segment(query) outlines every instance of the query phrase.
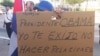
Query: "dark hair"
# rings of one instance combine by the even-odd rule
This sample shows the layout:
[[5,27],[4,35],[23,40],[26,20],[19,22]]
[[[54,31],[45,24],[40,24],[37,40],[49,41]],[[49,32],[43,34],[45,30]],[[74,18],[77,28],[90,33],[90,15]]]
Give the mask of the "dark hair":
[[32,11],[34,9],[32,7],[34,6],[34,2],[30,1],[27,1],[25,5],[27,6],[29,2],[30,4],[30,6],[25,8],[29,9],[25,11]]
[[5,5],[5,7],[10,7],[8,8],[12,9],[12,6],[8,5]]
[[33,4],[34,6],[34,2],[31,1],[27,1],[25,5],[29,4],[27,3],[30,2],[32,6]]

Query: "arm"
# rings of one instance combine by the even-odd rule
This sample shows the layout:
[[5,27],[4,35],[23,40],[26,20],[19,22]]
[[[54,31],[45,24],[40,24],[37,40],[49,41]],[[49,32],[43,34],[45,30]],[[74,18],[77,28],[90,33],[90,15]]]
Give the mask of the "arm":
[[3,28],[5,28],[6,25],[5,22],[4,20]]

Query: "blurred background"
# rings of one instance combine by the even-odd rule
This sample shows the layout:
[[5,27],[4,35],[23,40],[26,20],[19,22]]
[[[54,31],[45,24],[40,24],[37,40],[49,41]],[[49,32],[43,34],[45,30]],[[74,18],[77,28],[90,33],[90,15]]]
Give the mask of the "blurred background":
[[[54,8],[60,8],[67,11],[96,11],[100,10],[100,0],[47,0],[53,4]],[[6,3],[6,1],[10,3],[9,4],[13,5],[11,4],[15,1],[13,0],[0,0],[0,5],[1,3],[0,8],[1,11],[3,7],[3,6],[1,5]],[[41,1],[40,0],[29,0],[31,1],[32,1],[36,4],[37,4]],[[28,0],[23,0],[25,1],[23,2],[30,1]]]

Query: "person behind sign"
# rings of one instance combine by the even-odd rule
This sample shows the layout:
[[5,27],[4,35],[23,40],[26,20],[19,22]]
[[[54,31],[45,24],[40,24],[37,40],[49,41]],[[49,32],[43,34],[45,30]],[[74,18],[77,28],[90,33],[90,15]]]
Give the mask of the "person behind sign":
[[35,8],[36,9],[39,11],[54,11],[53,5],[49,2],[45,0],[41,1],[40,2]]
[[9,5],[5,5],[6,11],[4,21],[4,25],[2,26],[7,28],[6,29],[9,39],[11,36],[12,31],[11,24],[13,15],[13,11],[11,6]]
[[43,1],[39,1],[41,2],[34,8],[38,11],[54,11],[54,14],[55,12],[57,16],[52,16],[52,17],[57,19],[61,19],[61,16],[59,14],[62,12],[59,10],[54,10],[54,9],[53,5],[49,2],[45,0],[41,0]]
[[31,1],[27,1],[25,5],[25,11],[34,11],[35,4],[33,4],[35,3]]

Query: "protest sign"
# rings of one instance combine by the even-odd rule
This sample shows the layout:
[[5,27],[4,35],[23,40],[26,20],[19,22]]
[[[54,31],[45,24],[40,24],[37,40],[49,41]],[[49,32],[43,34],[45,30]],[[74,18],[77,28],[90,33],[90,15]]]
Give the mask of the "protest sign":
[[54,13],[52,12],[40,12],[36,13],[30,12],[25,12],[23,13],[17,13],[17,26],[18,42],[18,52],[19,56],[93,56],[93,48],[94,32],[94,12],[63,12],[61,15],[60,13],[61,19],[52,20],[52,16],[54,16]]

